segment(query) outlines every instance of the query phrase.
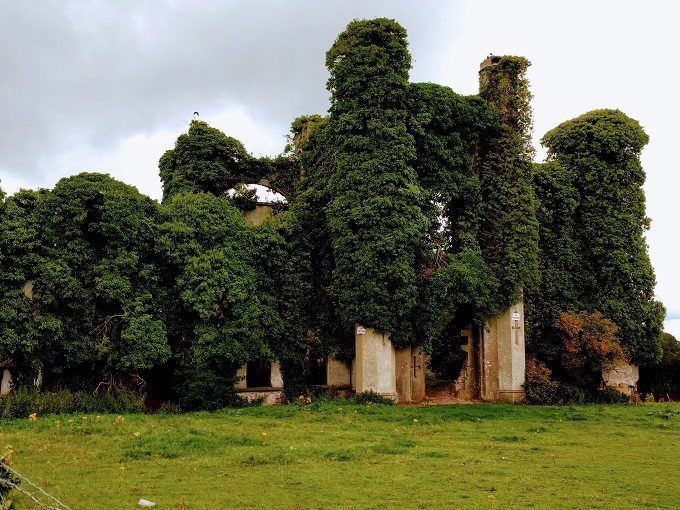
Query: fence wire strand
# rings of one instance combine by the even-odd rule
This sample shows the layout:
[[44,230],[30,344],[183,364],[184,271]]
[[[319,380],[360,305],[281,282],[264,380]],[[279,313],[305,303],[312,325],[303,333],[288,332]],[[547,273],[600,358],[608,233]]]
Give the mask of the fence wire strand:
[[48,498],[54,501],[58,506],[53,506],[44,502],[39,500],[34,494],[14,483],[0,478],[0,484],[10,487],[27,496],[40,506],[49,510],[72,510],[68,506],[63,503],[17,471],[11,468],[7,465],[3,463],[0,463],[0,468],[1,468],[22,480]]

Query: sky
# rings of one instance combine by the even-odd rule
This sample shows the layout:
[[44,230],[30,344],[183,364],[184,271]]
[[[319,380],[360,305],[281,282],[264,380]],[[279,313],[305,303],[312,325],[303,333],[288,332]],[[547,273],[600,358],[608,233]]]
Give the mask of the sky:
[[647,213],[653,223],[646,237],[657,278],[656,295],[667,306],[666,330],[680,339],[680,273],[677,261],[680,244],[675,223],[680,217],[678,158],[674,157],[680,106],[677,96],[677,52],[680,48],[680,1],[577,0],[459,0],[226,0],[181,2],[177,0],[43,0],[35,2],[0,0],[0,187],[10,195],[21,188],[51,188],[60,178],[84,171],[101,171],[138,188],[143,193],[159,200],[162,194],[157,160],[187,128],[195,110],[202,119],[241,141],[254,156],[280,154],[292,120],[300,114],[325,113],[329,105],[324,57],[335,38],[352,19],[383,17],[395,19],[407,29],[413,61],[411,81],[441,83],[462,94],[477,94],[479,64],[488,54],[525,56],[533,63],[528,74],[534,98],[534,143],[539,161],[545,156],[539,141],[543,134],[560,123],[597,108],[616,108],[639,121],[651,138],[641,157],[646,173]]

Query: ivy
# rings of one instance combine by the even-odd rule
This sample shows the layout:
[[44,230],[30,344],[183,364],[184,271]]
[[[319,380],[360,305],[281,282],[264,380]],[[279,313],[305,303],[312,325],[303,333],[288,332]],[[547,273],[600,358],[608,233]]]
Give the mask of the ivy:
[[532,113],[530,104],[531,96],[526,75],[529,62],[523,57],[491,57],[491,65],[480,72],[480,96],[499,112],[500,127],[481,144],[478,161],[481,191],[480,223],[478,233],[479,244],[483,247],[483,256],[500,282],[499,308],[503,309],[521,300],[523,291],[535,288],[539,280],[538,257],[538,223],[536,219],[534,196],[532,185],[532,156],[531,137]]
[[167,360],[170,355],[161,305],[164,293],[160,285],[160,270],[154,254],[156,203],[139,194],[136,190],[105,175],[85,173],[59,181],[53,190],[34,192],[23,191],[8,199],[2,221],[2,250],[11,266],[5,265],[1,274],[3,291],[0,301],[0,358],[10,359],[10,368],[17,383],[30,382],[40,373],[46,387],[94,388],[101,381],[126,381],[135,373]]
[[649,220],[645,215],[645,200],[642,188],[645,177],[638,157],[648,138],[637,121],[616,110],[596,110],[566,122],[547,133],[541,142],[548,148],[548,163],[536,167],[535,183],[540,205],[541,255],[544,276],[539,293],[531,296],[532,314],[536,319],[536,328],[530,337],[536,349],[551,354],[549,339],[554,336],[550,323],[555,321],[559,312],[572,309],[601,313],[617,325],[622,345],[633,362],[641,364],[656,362],[661,355],[660,342],[664,308],[654,297],[655,279],[643,235],[649,226]]

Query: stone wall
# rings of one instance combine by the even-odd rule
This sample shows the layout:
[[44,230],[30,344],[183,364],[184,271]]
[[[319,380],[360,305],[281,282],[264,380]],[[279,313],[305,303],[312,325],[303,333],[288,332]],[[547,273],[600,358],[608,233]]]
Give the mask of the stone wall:
[[0,395],[4,395],[10,392],[11,377],[10,373],[8,369],[2,369],[2,376],[0,380]]
[[376,332],[373,328],[365,328],[358,325],[355,329],[355,380],[355,389],[357,393],[371,391],[396,400],[397,396],[396,387],[396,353],[388,334]]
[[605,385],[614,389],[624,394],[629,396],[633,393],[637,392],[637,383],[639,379],[639,369],[637,365],[626,364],[628,363],[619,365],[608,371],[604,371],[602,375]]
[[500,315],[489,320],[481,332],[480,353],[481,362],[480,397],[484,400],[499,400],[511,402],[518,402],[524,399],[523,385],[525,381],[525,346],[524,313],[523,302],[513,305]]
[[258,203],[253,210],[244,212],[244,217],[246,221],[254,225],[259,225],[266,219],[273,215],[273,208],[271,204],[267,203]]
[[407,347],[395,350],[395,384],[398,402],[404,403],[421,402],[425,397],[425,380],[424,376],[426,359],[421,349],[417,347]]
[[329,356],[326,369],[327,371],[327,384],[329,387],[340,388],[347,388],[351,387],[352,383],[350,364],[336,359],[335,357]]

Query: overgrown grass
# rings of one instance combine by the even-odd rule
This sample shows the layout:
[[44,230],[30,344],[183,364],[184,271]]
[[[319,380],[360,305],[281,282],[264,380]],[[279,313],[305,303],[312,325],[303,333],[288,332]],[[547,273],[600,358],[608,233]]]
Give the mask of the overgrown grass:
[[[439,509],[574,508],[680,508],[680,491],[673,477],[680,469],[680,405],[534,407],[503,405],[475,405],[411,407],[325,402],[310,405],[239,409],[181,415],[88,415],[38,416],[36,422],[27,419],[0,421],[0,450],[13,446],[13,467],[75,509],[133,509],[140,497],[156,502],[159,509],[176,509],[184,499],[187,509],[262,508],[291,509],[321,508],[364,509],[393,508]],[[34,508],[21,496],[15,497],[20,509]]]

